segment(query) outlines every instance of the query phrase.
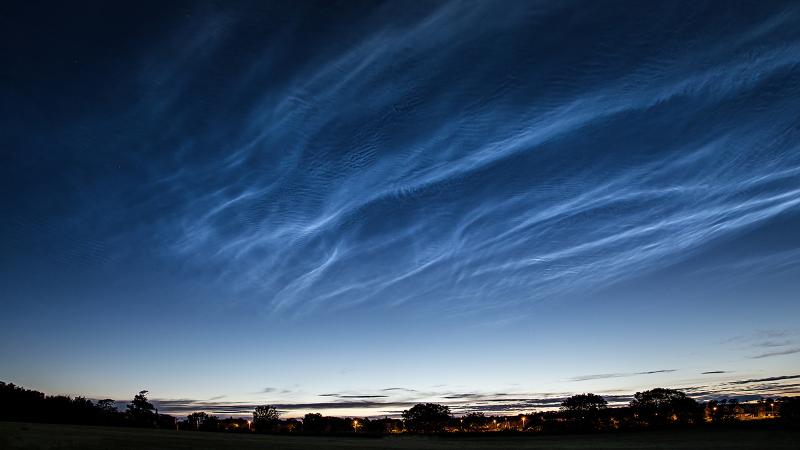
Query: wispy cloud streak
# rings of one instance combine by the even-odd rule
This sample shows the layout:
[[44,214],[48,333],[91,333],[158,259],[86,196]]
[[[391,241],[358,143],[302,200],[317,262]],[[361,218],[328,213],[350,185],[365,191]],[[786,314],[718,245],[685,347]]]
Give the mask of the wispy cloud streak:
[[571,378],[570,381],[583,381],[605,379],[612,378],[631,377],[641,375],[647,375],[663,373],[669,373],[677,371],[677,369],[660,369],[662,370],[645,371],[641,372],[621,373],[614,373],[596,374],[584,375]]
[[[129,151],[132,166],[145,166],[134,187],[103,202],[129,205],[123,217],[106,218],[87,208],[94,229],[107,231],[103,240],[78,238],[53,250],[68,261],[110,263],[105,254],[122,254],[119,241],[142,243],[166,260],[272,310],[297,313],[369,303],[393,308],[407,303],[438,304],[450,312],[495,310],[603,287],[670,267],[725,241],[796,213],[800,204],[800,137],[795,126],[800,107],[793,99],[800,40],[793,31],[800,16],[797,5],[784,5],[713,32],[711,6],[689,5],[680,26],[697,34],[702,46],[663,37],[676,29],[666,10],[641,30],[639,16],[654,13],[642,4],[614,12],[600,4],[575,7],[565,21],[565,5],[513,2],[500,9],[489,3],[452,1],[413,7],[391,2],[353,11],[346,32],[324,18],[295,11],[253,36],[250,16],[223,9],[206,14],[140,56],[136,95],[122,114],[91,123],[94,128],[120,129],[148,139],[117,143],[117,152]],[[755,273],[784,273],[798,269],[798,242],[780,251],[767,251],[705,266],[697,276],[725,286]]]
[[[573,30],[547,29],[548,18],[561,10],[513,4],[505,13],[481,5],[452,2],[402,21],[375,26],[344,48],[312,52],[305,70],[297,69],[280,89],[258,82],[254,75],[271,69],[259,62],[241,79],[240,89],[254,92],[249,111],[236,122],[237,137],[224,125],[195,134],[181,144],[193,152],[225,148],[172,168],[152,189],[170,189],[175,213],[153,233],[171,243],[167,256],[214,265],[223,282],[262,297],[269,308],[298,311],[384,301],[389,305],[434,300],[458,308],[493,307],[535,301],[581,289],[596,288],[666,266],[713,243],[798,208],[800,189],[795,182],[800,166],[789,119],[798,113],[796,104],[774,97],[770,107],[783,113],[769,116],[715,114],[715,108],[774,85],[798,60],[800,40],[753,55],[737,51],[789,26],[791,13],[738,31],[735,40],[712,41],[705,48],[675,50],[666,43],[654,55],[671,54],[669,61],[637,61],[613,33],[607,37],[607,50],[588,55],[586,66],[602,60],[605,70],[582,72],[570,62],[552,68],[557,78],[539,72],[535,65],[516,63],[543,51],[536,45],[514,46],[494,64],[508,64],[507,77],[489,78],[489,68],[473,64],[463,72],[470,50],[496,34],[527,43],[524,30],[536,23],[537,33],[570,34],[595,22],[581,15]],[[798,266],[796,250],[777,256],[763,256],[725,271],[726,276],[759,267]],[[200,63],[189,56],[184,64],[163,70],[186,70]],[[450,93],[441,80],[457,81],[457,96]],[[698,59],[711,61],[692,72],[684,69]],[[565,42],[567,56],[584,42]],[[686,132],[666,132],[664,123]],[[620,140],[623,129],[638,131]],[[581,84],[570,84],[570,77],[583,77]],[[703,127],[691,126],[702,117]]]

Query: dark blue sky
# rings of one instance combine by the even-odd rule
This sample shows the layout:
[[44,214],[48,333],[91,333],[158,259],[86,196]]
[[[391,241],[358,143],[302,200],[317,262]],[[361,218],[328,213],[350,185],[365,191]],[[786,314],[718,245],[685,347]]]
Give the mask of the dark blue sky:
[[527,410],[549,406],[566,393],[592,391],[623,401],[632,391],[662,385],[685,388],[695,396],[797,393],[800,388],[800,298],[800,6],[794,2],[361,2],[5,3],[0,7],[0,127],[3,139],[0,166],[0,379],[51,392],[122,398],[147,387],[166,410],[237,412],[255,403],[276,403],[291,416],[314,408],[335,414],[393,413],[420,399],[448,402],[456,409]]

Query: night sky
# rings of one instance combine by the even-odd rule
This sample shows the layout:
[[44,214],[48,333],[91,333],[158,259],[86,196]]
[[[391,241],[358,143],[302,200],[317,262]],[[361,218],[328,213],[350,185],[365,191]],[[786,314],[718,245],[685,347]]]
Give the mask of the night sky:
[[0,380],[47,392],[124,400],[147,388],[162,412],[250,413],[253,404],[276,404],[289,417],[313,410],[334,415],[392,415],[422,400],[447,403],[456,411],[528,411],[555,406],[565,394],[593,392],[622,403],[635,391],[659,386],[680,388],[699,399],[730,396],[747,399],[800,392],[800,2],[542,1],[30,2],[0,2]]

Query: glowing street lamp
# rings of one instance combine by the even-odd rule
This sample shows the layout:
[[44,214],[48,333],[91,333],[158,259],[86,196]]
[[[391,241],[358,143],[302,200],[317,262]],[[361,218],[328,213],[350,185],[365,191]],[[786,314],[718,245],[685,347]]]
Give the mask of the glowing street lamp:
[[521,417],[522,427],[523,432],[524,430],[526,417],[524,416]]
[[357,432],[358,425],[359,425],[357,420],[354,420],[353,423],[354,432]]
[[252,421],[251,420],[247,420],[248,430],[249,431],[251,431],[251,425]]

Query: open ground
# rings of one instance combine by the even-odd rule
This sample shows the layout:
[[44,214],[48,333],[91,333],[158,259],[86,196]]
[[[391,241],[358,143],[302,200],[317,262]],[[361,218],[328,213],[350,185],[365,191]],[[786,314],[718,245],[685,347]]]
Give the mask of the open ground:
[[193,432],[129,428],[39,424],[6,422],[0,424],[0,449],[60,449],[84,449],[88,450],[107,449],[285,449],[289,450],[310,449],[455,449],[463,450],[482,449],[679,449],[796,449],[800,438],[800,431],[759,427],[739,429],[713,428],[596,434],[592,435],[532,435],[528,436],[494,435],[483,437],[434,437],[406,436],[375,438],[284,436],[249,434]]

